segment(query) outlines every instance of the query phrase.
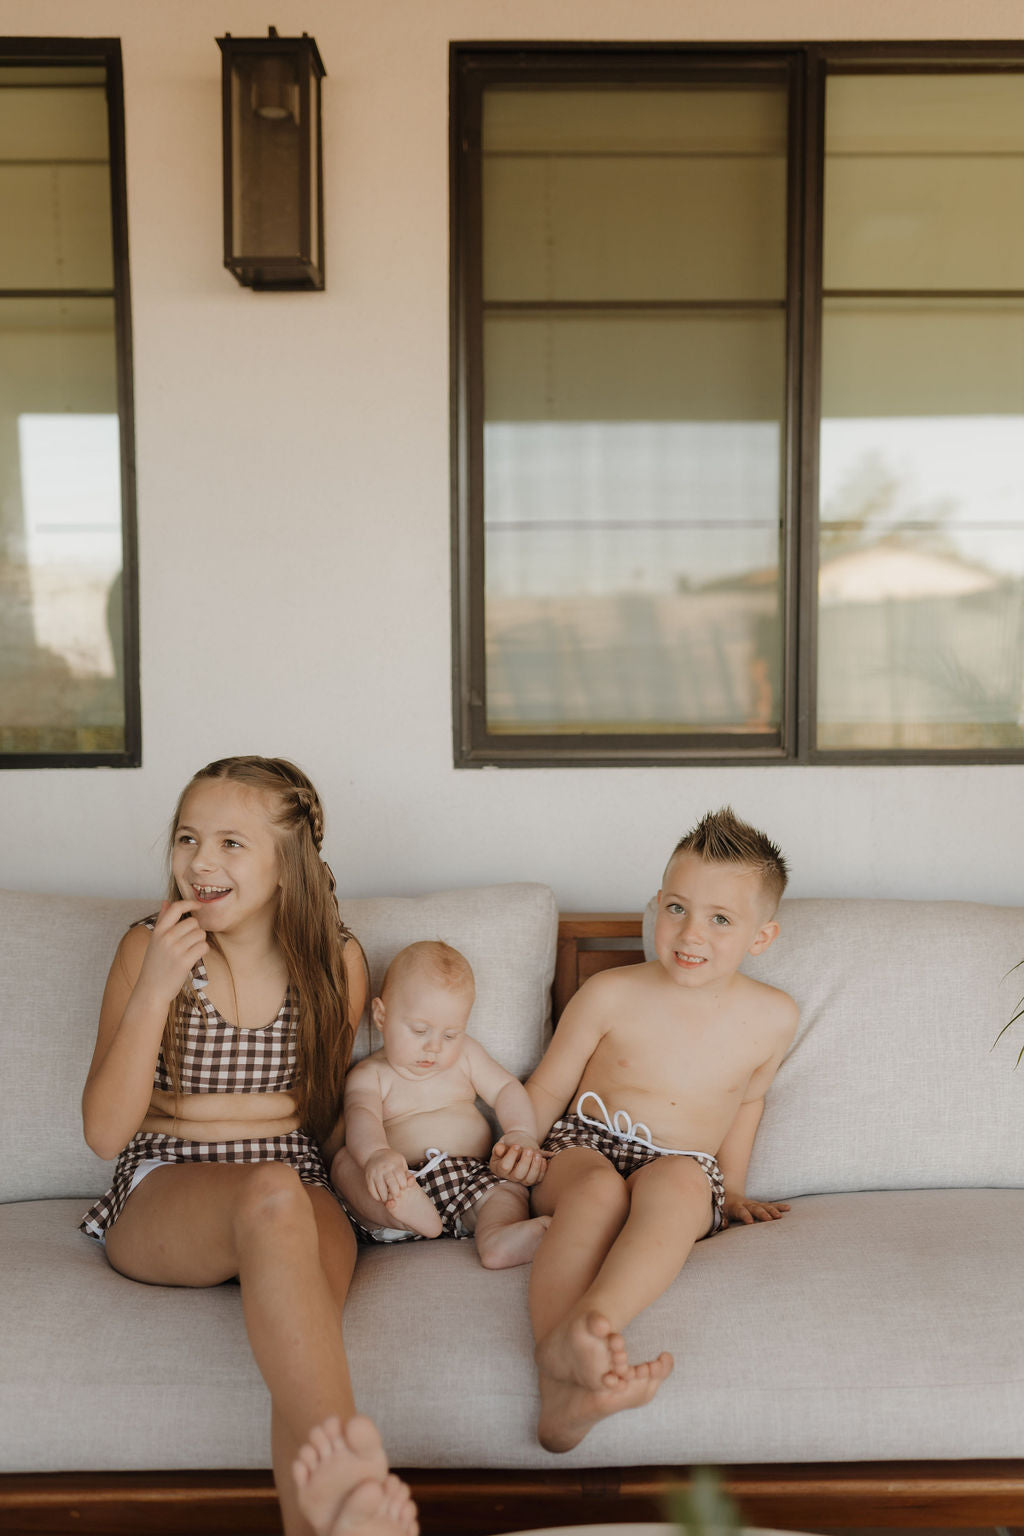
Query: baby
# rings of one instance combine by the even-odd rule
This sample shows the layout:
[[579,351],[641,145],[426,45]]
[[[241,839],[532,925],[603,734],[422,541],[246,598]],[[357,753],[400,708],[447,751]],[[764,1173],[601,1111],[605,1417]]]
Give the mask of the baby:
[[[441,941],[423,941],[404,948],[391,963],[379,996],[372,1000],[372,1018],[382,1037],[382,1047],[349,1071],[344,1098],[346,1143],[333,1160],[330,1177],[362,1237],[376,1241],[474,1235],[481,1264],[494,1269],[529,1263],[548,1223],[547,1215],[530,1219],[528,1187],[541,1179],[546,1165],[538,1147],[534,1112],[524,1087],[465,1032],[476,993],[472,969],[463,954]],[[492,1138],[489,1124],[474,1102],[478,1097],[492,1107],[502,1131],[503,1165],[499,1174],[488,1165]]]
[[[694,1244],[728,1223],[775,1220],[789,1207],[746,1197],[746,1171],[767,1088],[794,1036],[798,1011],[790,996],[739,973],[740,962],[767,949],[779,931],[774,915],[787,878],[784,860],[769,839],[725,810],[707,817],[676,846],[664,874],[654,933],[654,960],[602,972],[587,981],[564,1012],[549,1048],[527,1085],[549,1160],[533,1209],[552,1218],[530,1273],[530,1302],[541,1403],[538,1437],[549,1451],[568,1451],[604,1416],[648,1402],[672,1369],[671,1355],[631,1365],[620,1330],[673,1282]],[[494,1148],[494,1167],[516,1166],[518,1150]],[[696,1295],[693,1327],[703,1327]]]

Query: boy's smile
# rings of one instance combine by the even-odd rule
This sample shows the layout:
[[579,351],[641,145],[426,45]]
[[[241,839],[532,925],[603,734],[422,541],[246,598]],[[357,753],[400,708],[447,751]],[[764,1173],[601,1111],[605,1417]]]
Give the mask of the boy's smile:
[[728,979],[736,971],[747,953],[758,953],[773,940],[778,927],[770,918],[770,903],[758,872],[738,865],[705,862],[700,856],[686,851],[673,858],[665,875],[663,889],[659,892],[654,937],[655,954],[666,974],[681,985],[703,986]]

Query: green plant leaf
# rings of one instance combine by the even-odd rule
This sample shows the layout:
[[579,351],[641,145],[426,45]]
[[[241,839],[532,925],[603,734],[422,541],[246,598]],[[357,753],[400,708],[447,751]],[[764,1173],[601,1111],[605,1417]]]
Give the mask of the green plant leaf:
[[[1018,1000],[1015,1011],[996,1036],[992,1049],[997,1045],[1007,1031],[1016,1023],[1024,1017],[1024,996]],[[1012,967],[1005,975],[1003,981],[1024,965],[1024,959]],[[1015,1064],[1015,1071],[1024,1059],[1024,1046],[1022,1046]]]
[[742,1521],[738,1508],[725,1491],[718,1470],[710,1467],[695,1467],[685,1488],[675,1490],[669,1500],[669,1516],[686,1536],[730,1536],[741,1529]]

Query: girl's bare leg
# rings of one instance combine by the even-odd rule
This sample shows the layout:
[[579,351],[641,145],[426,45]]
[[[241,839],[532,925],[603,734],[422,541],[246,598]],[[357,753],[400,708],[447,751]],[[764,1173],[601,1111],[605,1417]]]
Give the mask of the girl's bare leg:
[[[274,1467],[287,1536],[307,1536],[311,1529],[299,1513],[290,1467],[314,1425],[336,1415],[343,1424],[352,1418],[354,1406],[341,1330],[341,1308],[356,1257],[354,1240],[344,1215],[327,1191],[301,1185],[295,1170],[282,1163],[269,1163],[172,1165],[152,1172],[133,1193],[107,1238],[108,1259],[119,1272],[142,1282],[200,1287],[238,1276],[249,1342],[272,1399]],[[365,1532],[397,1530],[397,1526],[368,1523]]]
[[368,1521],[387,1522],[403,1536],[414,1536],[418,1529],[415,1509],[406,1486],[387,1472],[387,1464],[379,1434],[369,1419],[356,1416],[343,1427],[335,1417],[314,1428],[293,1466],[299,1502],[317,1536],[339,1536],[352,1529],[366,1531]]
[[[326,1190],[307,1187],[317,1222],[321,1268],[330,1288],[337,1328],[340,1332],[343,1305],[350,1285],[355,1259],[355,1242],[350,1225],[333,1197]],[[294,1477],[293,1468],[306,1436],[297,1436],[290,1424],[275,1408],[272,1413],[272,1455],[275,1479],[286,1532],[306,1533],[311,1527],[302,1511],[300,1495]],[[351,1422],[354,1406],[346,1359],[343,1350],[346,1412],[341,1422]]]

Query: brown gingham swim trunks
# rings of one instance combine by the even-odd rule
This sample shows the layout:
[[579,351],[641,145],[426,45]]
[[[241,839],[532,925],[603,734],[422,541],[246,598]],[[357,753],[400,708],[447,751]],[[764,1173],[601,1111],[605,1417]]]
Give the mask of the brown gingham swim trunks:
[[[478,1201],[484,1193],[507,1181],[500,1178],[480,1159],[469,1156],[450,1156],[434,1148],[428,1148],[426,1161],[417,1169],[410,1170],[434,1203],[442,1219],[442,1237],[461,1238],[470,1235],[461,1219],[464,1213]],[[369,1229],[345,1206],[346,1211],[360,1241],[367,1242],[394,1242],[420,1238],[422,1234],[382,1228]]]
[[[647,1127],[641,1123],[634,1124],[627,1113],[621,1110],[610,1116],[599,1096],[589,1091],[580,1096],[575,1111],[560,1118],[552,1126],[541,1150],[552,1154],[579,1147],[593,1149],[604,1155],[624,1178],[664,1156],[688,1157],[699,1163],[708,1178],[713,1202],[712,1222],[704,1237],[710,1236],[726,1227],[724,1212],[724,1183],[716,1159],[708,1153],[661,1148],[654,1145]],[[594,1100],[603,1117],[602,1122],[581,1113],[581,1107],[587,1099]]]

